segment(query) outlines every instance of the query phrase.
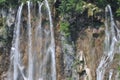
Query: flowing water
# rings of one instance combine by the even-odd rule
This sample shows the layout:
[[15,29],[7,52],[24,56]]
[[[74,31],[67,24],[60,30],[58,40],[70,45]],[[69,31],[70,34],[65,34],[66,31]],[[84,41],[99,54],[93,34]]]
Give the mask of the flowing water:
[[[14,34],[13,38],[14,37],[11,50],[11,64],[15,64],[13,65],[12,65],[9,67],[14,69],[12,70],[14,71],[10,70],[8,76],[8,80],[17,80],[19,73],[18,75],[19,70],[18,72],[18,66],[20,65],[18,65],[20,61],[20,60],[19,56],[20,57],[19,53],[20,55],[19,46],[20,42],[19,44],[20,30],[20,26],[21,18],[21,14],[23,6],[23,5],[22,3],[18,10],[16,21],[15,27],[16,25],[15,29]],[[12,74],[11,75],[11,73],[12,73]]]
[[29,80],[33,80],[33,58],[32,51],[33,53],[32,48],[32,36],[31,23],[31,16],[30,11],[31,13],[30,8],[30,2],[29,1],[27,2],[28,6],[28,78]]
[[[35,20],[36,25],[33,24],[32,21],[33,16],[31,8],[33,6],[31,2],[29,1],[26,2],[27,6],[27,20],[26,25],[24,25],[23,20],[24,20],[22,14],[23,16],[23,14],[22,10],[24,6],[22,3],[20,6],[17,13],[15,27],[14,31],[14,35],[12,43],[11,54],[11,60],[10,67],[8,72],[8,76],[7,80],[56,80],[56,72],[55,55],[55,44],[54,37],[52,20],[50,8],[47,0],[46,0],[42,2],[38,2],[38,12],[36,16],[36,22]],[[44,17],[44,18],[42,17],[43,15]],[[43,10],[44,12],[42,12]],[[44,15],[42,14],[44,13]]]
[[[100,62],[96,71],[97,75],[97,80],[104,80],[105,73],[108,68],[111,68],[109,66],[111,65],[115,54],[117,50],[116,50],[118,46],[115,44],[120,41],[120,37],[119,30],[116,25],[113,18],[112,11],[110,5],[106,5],[108,6],[105,8],[105,27],[106,25],[105,34],[104,48],[104,52]],[[113,70],[111,69],[109,72],[109,80],[113,80],[111,79],[113,74]]]

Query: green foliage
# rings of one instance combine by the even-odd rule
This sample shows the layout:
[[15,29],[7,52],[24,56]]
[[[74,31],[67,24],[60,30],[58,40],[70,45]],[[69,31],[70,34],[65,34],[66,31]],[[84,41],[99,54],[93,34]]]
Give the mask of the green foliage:
[[[63,17],[61,18],[69,23],[69,28],[66,22],[62,21],[63,23],[60,24],[62,25],[61,29],[64,33],[65,32],[66,35],[70,35],[68,34],[72,33],[72,31],[76,29],[75,27],[81,26],[79,25],[79,21],[78,21],[80,17],[77,17],[81,15],[87,10],[88,13],[86,14],[85,12],[85,15],[89,17],[94,15],[95,14],[99,13],[101,10],[100,8],[95,5],[91,3],[88,3],[84,0],[61,0],[61,3],[57,10],[59,11],[57,12],[59,12],[61,17]],[[74,37],[74,34],[73,35]]]
[[95,0],[94,3],[100,8],[106,8],[104,7],[108,4],[107,0]]
[[120,65],[118,68],[119,74],[120,72]]
[[0,7],[4,5],[6,1],[7,0],[0,0]]
[[68,14],[73,14],[75,12],[81,12],[83,10],[83,6],[84,4],[83,0],[62,0],[60,5],[58,9],[60,11],[61,15]]
[[102,11],[100,8],[95,5],[91,3],[85,3],[83,7],[84,7],[84,11],[86,9],[88,9],[88,17],[92,16]]
[[94,3],[100,8],[104,9],[108,4],[111,5],[113,13],[115,16],[116,17],[120,16],[120,0],[96,0],[92,3]]
[[70,28],[69,30],[70,26],[69,22],[66,21],[62,22],[64,21],[60,22],[60,30],[65,33],[65,36],[69,36],[70,34]]
[[0,4],[6,1],[7,0],[0,0]]
[[[120,0],[115,0],[117,1],[111,0],[93,0],[95,1],[87,0],[61,0],[61,3],[58,9],[59,10],[61,15],[65,17],[67,13],[68,16],[73,16],[75,14],[84,12],[87,8],[88,10],[88,17],[90,16],[94,16],[92,15],[98,13],[102,10],[100,9],[104,10],[105,7],[109,4],[110,4],[113,10],[113,14],[117,14],[115,15],[120,16]],[[94,11],[96,12],[93,12]]]
[[[117,17],[120,16],[120,0],[115,0],[117,1],[111,0],[59,0],[61,1],[60,5],[57,9],[58,12],[62,19],[62,20],[64,20],[68,22],[70,27],[67,27],[66,25],[60,28],[62,28],[61,30],[64,32],[69,34],[76,31],[77,32],[76,30],[80,30],[76,28],[79,28],[79,26],[81,27],[88,26],[85,24],[92,25],[92,27],[101,26],[103,22],[101,21],[105,20],[102,18],[104,18],[104,14],[103,14],[105,10],[104,10],[105,8],[108,4],[111,5],[112,10],[113,12],[113,16],[114,14],[116,18]],[[81,26],[82,24],[80,23],[80,19],[78,19],[82,16],[83,17],[84,15],[86,19],[86,15],[89,22],[87,23],[88,22],[82,23],[85,25]],[[74,36],[78,33],[75,33],[70,36],[74,35],[72,36]],[[91,23],[89,19],[91,19],[92,17]],[[62,23],[60,24],[63,25]],[[63,21],[61,21],[63,22],[65,21]]]
[[118,17],[119,15],[120,17],[120,8],[119,9],[118,8],[116,12]]
[[117,5],[118,3],[119,7],[116,12],[118,18],[119,15],[120,17],[120,0],[118,0]]
[[63,19],[60,24],[60,28],[62,28],[60,30],[65,33],[66,36],[69,36],[71,32],[70,27],[72,27],[76,25],[75,23],[75,25],[71,25],[70,19],[71,19],[76,16],[76,14],[82,13],[84,10],[84,6],[83,8],[84,2],[83,0],[61,0],[61,3],[57,10],[59,10],[57,11],[61,14],[60,15]]
[[[64,16],[67,14],[67,15],[71,15],[71,16],[75,14],[78,14],[84,12],[87,8],[88,10],[88,16],[93,16],[93,11],[96,11],[94,12],[95,14],[101,11],[99,7],[92,3],[88,3],[84,0],[62,0],[60,5],[58,9],[59,10],[61,15]],[[103,6],[103,2],[105,5],[104,0],[97,0],[99,1],[95,4],[102,4]]]
[[[0,7],[5,8],[3,7],[7,8],[11,7],[15,8],[16,7],[20,5],[18,4],[25,3],[28,1],[30,1],[28,0],[0,0]],[[32,2],[35,3],[38,1],[44,1],[42,0],[30,0]]]
[[0,0],[0,7],[3,8],[16,7],[18,4],[18,0]]

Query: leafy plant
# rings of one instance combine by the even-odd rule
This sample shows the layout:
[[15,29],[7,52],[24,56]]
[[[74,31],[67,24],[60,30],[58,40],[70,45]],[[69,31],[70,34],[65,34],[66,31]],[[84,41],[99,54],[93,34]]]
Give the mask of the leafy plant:
[[118,8],[116,12],[118,17],[119,15],[120,17],[120,8],[119,9]]
[[60,30],[65,33],[65,36],[69,36],[70,35],[70,31],[69,27],[70,29],[70,25],[67,21],[64,21],[60,22]]
[[62,16],[66,14],[72,14],[76,12],[79,12],[83,10],[84,1],[82,0],[62,0],[60,5],[58,9],[58,12],[59,10]]

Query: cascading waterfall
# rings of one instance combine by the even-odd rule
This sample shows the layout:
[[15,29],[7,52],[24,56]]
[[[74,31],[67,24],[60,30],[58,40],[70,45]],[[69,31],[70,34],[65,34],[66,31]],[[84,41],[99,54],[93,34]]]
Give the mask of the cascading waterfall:
[[[115,54],[117,50],[115,50],[117,46],[116,47],[116,43],[120,41],[120,36],[119,38],[120,34],[119,36],[119,30],[115,24],[113,17],[112,12],[110,5],[107,5],[106,9],[105,7],[105,24],[106,28],[105,33],[105,42],[104,40],[105,43],[104,48],[104,52],[100,62],[96,71],[97,75],[97,80],[104,80],[104,76],[106,71],[106,69],[108,69],[112,62]],[[109,74],[109,80],[111,80],[112,75],[113,73],[112,72],[114,71],[110,71]]]
[[[18,10],[16,21],[15,26],[16,26],[14,32],[14,36],[12,37],[14,37],[11,50],[11,64],[15,64],[9,67],[12,68],[13,66],[13,70],[12,72],[9,68],[8,79],[9,80],[17,80],[19,74],[17,73],[19,73],[18,69],[19,67],[18,66],[20,65],[18,65],[20,61],[20,55],[19,46],[20,42],[19,44],[20,30],[21,15],[23,6],[23,5],[22,3]],[[12,73],[14,74],[11,74]]]
[[45,4],[48,10],[49,19],[50,23],[50,28],[51,36],[50,34],[51,38],[51,41],[49,49],[50,47],[50,51],[52,54],[51,53],[52,59],[52,64],[51,66],[52,70],[51,68],[52,72],[52,80],[56,80],[56,69],[55,64],[56,66],[55,61],[55,43],[54,38],[53,27],[51,13],[50,8],[48,4],[48,2],[49,1],[45,0]]
[[[35,23],[37,23],[36,24],[35,28],[32,23],[32,17],[33,15],[31,9],[31,4],[33,4],[29,1],[27,1],[27,26],[23,25],[25,23],[22,23],[23,19],[22,14],[22,9],[24,6],[22,3],[20,7],[19,8],[17,14],[15,27],[14,34],[11,51],[11,62],[10,67],[8,73],[8,77],[7,75],[8,80],[56,80],[56,70],[55,53],[55,44],[54,37],[52,20],[50,8],[47,0],[46,0],[42,2],[43,3],[38,2],[38,11],[37,15],[34,16],[38,17],[35,19],[37,19]],[[41,15],[43,14],[42,10],[43,6],[46,13],[44,14],[46,15]],[[22,40],[22,39],[26,37],[27,38],[26,41]],[[25,26],[26,28],[26,30],[22,31]],[[44,20],[43,18],[42,16],[44,16]],[[24,46],[24,48],[21,47]]]
[[31,24],[31,20],[30,7],[30,2],[29,1],[27,2],[28,6],[28,58],[29,56],[28,61],[28,78],[29,80],[33,80],[33,72],[32,74],[33,70],[33,58],[32,51],[33,53],[32,48],[32,35]]

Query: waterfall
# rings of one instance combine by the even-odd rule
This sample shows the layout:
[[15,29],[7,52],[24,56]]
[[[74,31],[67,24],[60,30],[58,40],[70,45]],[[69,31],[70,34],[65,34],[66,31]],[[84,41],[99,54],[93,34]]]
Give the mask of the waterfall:
[[[35,14],[37,15],[34,15],[32,10],[30,9],[33,7],[32,2],[28,1],[26,2],[27,6],[27,10],[26,21],[26,26],[24,22],[23,24],[24,18],[25,17],[21,15],[23,14],[22,10],[24,6],[22,3],[19,8],[17,13],[15,27],[14,31],[14,35],[12,43],[11,54],[11,61],[10,66],[8,72],[8,77],[7,75],[8,80],[56,80],[56,70],[55,53],[55,46],[54,35],[52,18],[50,9],[49,4],[47,0],[42,1],[44,2],[38,2],[38,13]],[[35,24],[33,24],[33,18],[37,18],[34,21]]]
[[33,70],[33,61],[32,48],[32,36],[31,23],[31,16],[30,12],[31,14],[30,9],[30,2],[29,1],[27,2],[28,6],[28,58],[29,56],[28,61],[29,61],[28,64],[28,78],[29,80],[33,80],[33,72],[32,74]]
[[14,38],[12,43],[11,54],[11,64],[12,64],[14,65],[9,67],[12,68],[13,66],[13,70],[12,75],[10,70],[9,68],[10,73],[8,75],[8,80],[18,80],[19,71],[18,70],[19,67],[17,66],[19,66],[20,58],[19,43],[20,45],[19,41],[20,33],[20,28],[21,16],[23,5],[22,3],[18,9],[18,11],[16,19],[15,27],[14,34],[13,38]]
[[[115,50],[117,46],[116,47],[116,43],[120,41],[119,38],[119,30],[115,24],[113,17],[112,12],[110,5],[106,5],[108,6],[105,8],[105,27],[106,25],[105,34],[104,48],[104,52],[100,62],[96,71],[97,75],[97,80],[104,80],[104,76],[107,69],[108,69],[112,62],[115,54],[116,52],[115,51],[117,50]],[[112,72],[111,70],[109,73],[109,80],[111,80]]]
[[48,4],[48,2],[49,1],[45,0],[45,3],[48,10],[49,16],[50,26],[51,38],[51,42],[50,47],[49,47],[52,53],[51,56],[52,54],[52,67],[51,65],[52,69],[52,80],[56,80],[56,69],[55,64],[56,66],[55,61],[55,43],[54,38],[53,27],[51,15],[50,8]]

